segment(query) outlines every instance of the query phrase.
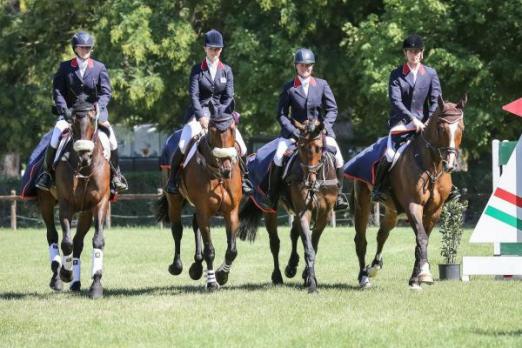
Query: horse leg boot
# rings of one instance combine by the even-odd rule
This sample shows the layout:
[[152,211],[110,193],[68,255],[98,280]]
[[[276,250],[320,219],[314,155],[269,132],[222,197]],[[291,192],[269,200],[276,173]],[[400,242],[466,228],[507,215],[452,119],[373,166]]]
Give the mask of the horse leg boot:
[[251,194],[253,190],[253,186],[250,180],[249,179],[249,174],[248,169],[243,158],[239,156],[239,162],[240,168],[242,175],[242,186],[243,194],[245,195],[249,195]]
[[278,200],[279,196],[279,188],[281,180],[282,173],[283,171],[283,167],[278,166],[274,163],[271,168],[269,180],[268,201],[271,208],[275,210],[277,209]]
[[349,205],[348,201],[346,197],[342,192],[343,188],[344,171],[343,167],[339,167],[341,168],[337,168],[336,172],[338,183],[338,188],[339,192],[337,196],[336,202],[334,210],[339,211],[343,211],[348,209]]
[[178,186],[179,178],[179,168],[181,165],[184,155],[178,147],[172,157],[170,173],[166,189],[167,192],[173,194],[179,194],[179,184]]
[[111,150],[110,160],[111,168],[111,177],[112,175],[111,183],[114,188],[116,192],[120,192],[124,191],[128,189],[127,181],[121,173],[119,166],[119,156],[118,149],[113,149],[115,150]]
[[386,196],[386,191],[385,193],[386,187],[387,179],[387,174],[391,166],[391,162],[388,162],[384,157],[378,165],[376,174],[375,185],[372,192],[372,201],[376,202],[380,202],[385,200]]
[[38,188],[42,190],[49,191],[53,183],[51,172],[52,172],[52,164],[57,150],[50,145],[48,145],[43,163],[43,171],[40,175],[35,185]]

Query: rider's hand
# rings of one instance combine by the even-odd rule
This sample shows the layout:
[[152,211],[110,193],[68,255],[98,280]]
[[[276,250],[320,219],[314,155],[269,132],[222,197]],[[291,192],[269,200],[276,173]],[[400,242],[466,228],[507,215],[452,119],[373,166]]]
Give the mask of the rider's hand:
[[425,126],[426,127],[424,123],[423,122],[416,118],[412,118],[413,125],[415,126],[416,130],[417,134],[418,133],[424,130]]
[[209,118],[207,117],[201,117],[199,120],[199,122],[203,129],[207,129],[208,127],[209,122]]

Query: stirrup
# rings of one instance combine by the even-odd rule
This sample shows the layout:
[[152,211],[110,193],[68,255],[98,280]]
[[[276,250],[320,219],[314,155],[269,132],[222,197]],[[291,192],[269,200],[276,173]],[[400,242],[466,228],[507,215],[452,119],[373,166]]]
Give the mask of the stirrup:
[[118,193],[121,192],[128,190],[128,185],[126,179],[122,176],[115,173],[115,174],[112,179],[111,182],[114,187],[114,188]]
[[35,185],[37,188],[46,191],[50,191],[51,188],[53,183],[51,175],[47,172],[45,171],[40,174],[40,175]]
[[350,206],[345,194],[341,193],[339,193],[338,198],[337,196],[336,203],[334,209],[336,211],[341,211],[348,210]]

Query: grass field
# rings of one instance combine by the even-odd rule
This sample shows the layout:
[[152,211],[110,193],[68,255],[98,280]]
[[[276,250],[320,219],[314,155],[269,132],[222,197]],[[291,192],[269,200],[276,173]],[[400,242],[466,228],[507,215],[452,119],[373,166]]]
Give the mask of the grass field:
[[[29,229],[14,231],[0,228],[0,347],[38,346],[108,347],[143,346],[163,347],[237,346],[260,347],[314,346],[373,347],[522,347],[522,281],[495,281],[490,277],[474,277],[470,283],[452,282],[437,282],[420,292],[409,291],[407,283],[412,269],[414,241],[413,234],[409,228],[399,228],[393,231],[385,248],[383,270],[373,282],[373,288],[362,291],[357,288],[357,261],[353,244],[354,228],[327,229],[321,240],[316,269],[320,292],[311,296],[301,287],[302,253],[298,276],[285,280],[285,286],[275,287],[270,284],[272,260],[265,231],[260,229],[255,244],[240,242],[238,246],[239,254],[232,269],[228,284],[216,293],[205,293],[204,280],[192,281],[188,276],[194,245],[191,230],[186,229],[183,244],[184,273],[177,277],[171,276],[166,269],[172,258],[173,243],[168,229],[148,228],[115,228],[107,231],[103,284],[105,288],[105,298],[94,301],[88,298],[86,291],[90,283],[92,230],[88,236],[82,260],[82,293],[74,296],[68,290],[54,294],[48,287],[50,273],[44,230]],[[432,236],[429,252],[434,276],[438,277],[440,235],[436,230]],[[467,255],[489,255],[492,247],[468,244],[470,230],[466,230],[461,253]],[[214,229],[217,266],[221,263],[225,249],[225,237],[223,229]],[[281,265],[286,265],[290,248],[287,228],[281,228]],[[369,255],[373,258],[376,230],[369,230]]]

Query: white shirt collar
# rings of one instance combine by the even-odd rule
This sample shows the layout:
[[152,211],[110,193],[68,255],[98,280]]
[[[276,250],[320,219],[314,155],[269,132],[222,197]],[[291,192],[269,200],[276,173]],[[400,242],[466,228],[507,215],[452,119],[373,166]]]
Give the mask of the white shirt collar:
[[302,85],[308,85],[310,81],[310,77],[304,78],[302,78],[302,77],[298,75],[298,77]]
[[220,59],[216,59],[213,63],[212,61],[207,58],[209,57],[205,57],[206,61],[208,67],[216,68],[218,64],[219,60]]

